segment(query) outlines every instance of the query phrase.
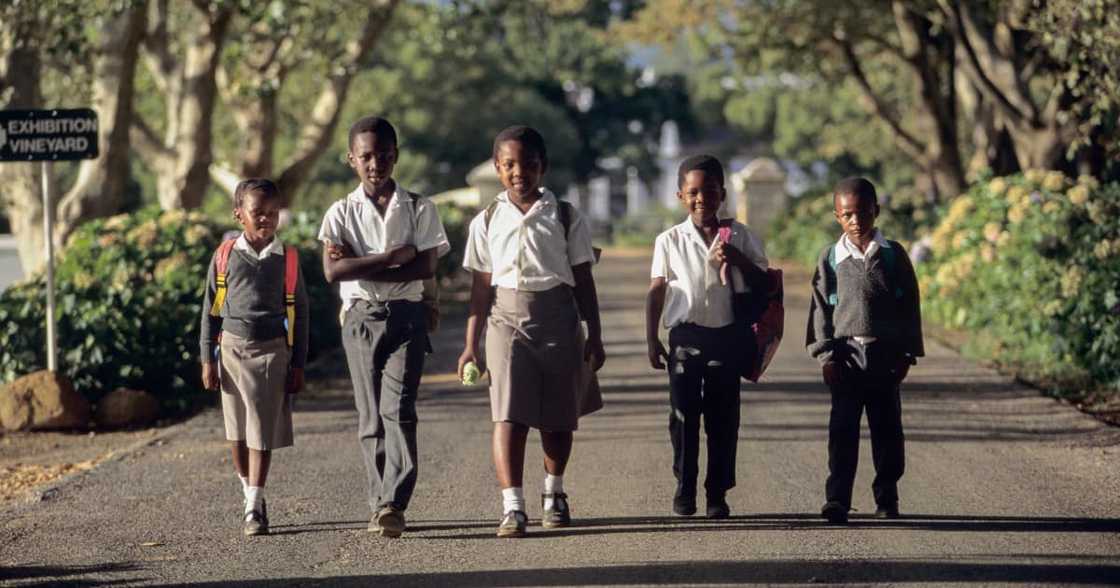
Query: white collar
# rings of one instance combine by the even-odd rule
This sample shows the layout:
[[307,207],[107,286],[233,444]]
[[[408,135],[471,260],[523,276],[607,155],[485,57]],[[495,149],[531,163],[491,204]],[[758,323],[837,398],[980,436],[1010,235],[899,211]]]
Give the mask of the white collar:
[[[681,223],[675,226],[676,230],[685,234],[686,238],[695,239],[697,243],[705,247],[712,247],[719,238],[713,239],[711,244],[705,243],[699,229],[693,224],[690,215]],[[719,219],[719,223],[723,223],[726,219]]]
[[242,232],[238,237],[235,243],[236,248],[260,260],[267,258],[270,255],[276,254],[283,255],[285,251],[283,245],[278,237],[274,236],[272,241],[263,249],[259,253],[251,246]]
[[[843,234],[834,246],[834,256],[837,264],[848,258],[853,256],[852,250],[856,248],[847,235]],[[890,244],[883,236],[881,232],[876,228],[872,236],[872,242],[864,253],[864,258],[868,258],[880,248],[889,248]]]
[[[549,189],[542,187],[538,187],[538,191],[540,195],[539,199],[530,207],[530,211],[540,205],[542,208],[546,206],[557,204],[557,198]],[[495,199],[500,202],[504,202],[515,206],[510,199],[508,194],[508,190],[504,190],[496,196]]]
[[[363,186],[360,184],[348,195],[347,199],[354,203],[372,203],[373,201],[366,193]],[[405,200],[404,195],[406,191],[395,179],[395,189],[393,194],[386,206],[386,209],[396,204]]]

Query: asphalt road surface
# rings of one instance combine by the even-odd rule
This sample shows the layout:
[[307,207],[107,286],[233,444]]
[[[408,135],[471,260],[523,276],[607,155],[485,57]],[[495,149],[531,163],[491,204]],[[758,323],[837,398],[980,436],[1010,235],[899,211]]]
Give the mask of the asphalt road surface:
[[908,470],[900,486],[902,520],[872,519],[871,458],[865,433],[850,525],[829,527],[819,516],[826,473],[828,398],[815,364],[803,351],[806,275],[787,278],[787,338],[762,383],[744,386],[737,487],[728,494],[733,517],[720,521],[672,516],[667,376],[648,368],[642,325],[649,259],[642,255],[609,252],[597,271],[608,357],[602,376],[607,408],[582,421],[565,485],[572,501],[573,527],[546,531],[536,524],[543,474],[538,436],[531,435],[526,479],[531,535],[521,541],[495,538],[501,503],[490,459],[488,397],[484,387],[465,388],[449,381],[462,336],[462,324],[448,324],[437,340],[420,401],[420,474],[404,537],[394,540],[370,535],[353,403],[340,352],[320,366],[313,390],[298,399],[295,448],[277,452],[267,491],[272,535],[245,539],[240,532],[240,487],[231,467],[217,411],[204,413],[153,441],[49,490],[40,501],[17,503],[0,512],[0,585],[59,585],[193,584],[206,586],[371,585],[489,586],[782,584],[939,585],[1104,585],[1120,583],[1120,432],[967,361],[935,343],[903,388]]

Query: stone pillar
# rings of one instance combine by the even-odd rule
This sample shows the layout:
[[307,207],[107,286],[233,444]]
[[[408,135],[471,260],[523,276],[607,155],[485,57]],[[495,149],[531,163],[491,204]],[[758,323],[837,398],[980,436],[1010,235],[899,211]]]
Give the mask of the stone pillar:
[[627,172],[626,195],[626,215],[632,215],[641,214],[646,210],[648,198],[645,186],[639,176],[638,170],[634,167],[628,167]]
[[610,219],[610,178],[603,176],[590,179],[588,186],[588,192],[589,202],[586,210],[592,220],[602,223],[608,223]]
[[788,200],[785,188],[786,175],[778,163],[772,159],[763,157],[754,159],[742,170],[730,178],[739,199],[735,207],[736,218],[753,229],[757,235],[765,237],[771,222],[785,210]]

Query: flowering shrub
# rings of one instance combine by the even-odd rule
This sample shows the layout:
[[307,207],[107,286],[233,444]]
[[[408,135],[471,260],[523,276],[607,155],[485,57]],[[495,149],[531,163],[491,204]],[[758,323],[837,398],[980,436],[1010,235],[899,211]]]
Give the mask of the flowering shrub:
[[[57,331],[60,369],[91,402],[119,385],[147,390],[159,397],[167,410],[187,409],[199,387],[198,342],[204,281],[210,259],[225,229],[200,212],[147,210],[96,220],[82,225],[69,240],[56,265]],[[45,277],[40,275],[0,293],[0,383],[45,367]],[[314,317],[333,317],[311,322],[311,353],[334,347],[338,340],[336,296],[323,280],[319,245],[315,240],[319,219],[297,215],[281,235],[285,243],[297,246]]]
[[1073,182],[1060,173],[1033,170],[1017,176],[990,179],[954,200],[932,235],[932,260],[918,267],[925,317],[943,324],[976,332],[970,351],[1013,365],[1028,376],[1079,381],[1089,380],[1116,387],[1120,378],[1120,277],[1120,184],[1101,186],[1088,176]]

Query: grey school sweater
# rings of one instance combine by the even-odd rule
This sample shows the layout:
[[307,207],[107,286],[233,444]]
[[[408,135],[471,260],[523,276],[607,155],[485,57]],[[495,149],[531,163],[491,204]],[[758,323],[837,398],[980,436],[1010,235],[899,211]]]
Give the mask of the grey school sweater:
[[821,252],[812,281],[812,295],[806,339],[806,345],[810,354],[823,364],[831,359],[839,344],[847,338],[859,336],[876,337],[879,343],[891,346],[902,354],[917,358],[924,355],[919,294],[916,276],[905,249],[896,241],[887,241],[893,250],[893,270],[888,270],[881,250],[863,261],[851,256],[838,263],[834,271],[836,280],[834,304],[830,304],[827,278],[832,271],[828,259],[832,244]]
[[[200,345],[202,359],[214,358],[218,334],[224,330],[241,337],[260,341],[288,336],[285,326],[286,310],[284,301],[285,255],[272,253],[262,261],[235,248],[230,252],[227,270],[227,293],[218,318],[209,315],[216,292],[216,255],[212,257],[209,267],[202,310]],[[296,321],[291,361],[291,367],[304,367],[308,348],[308,298],[300,271],[295,290]]]

